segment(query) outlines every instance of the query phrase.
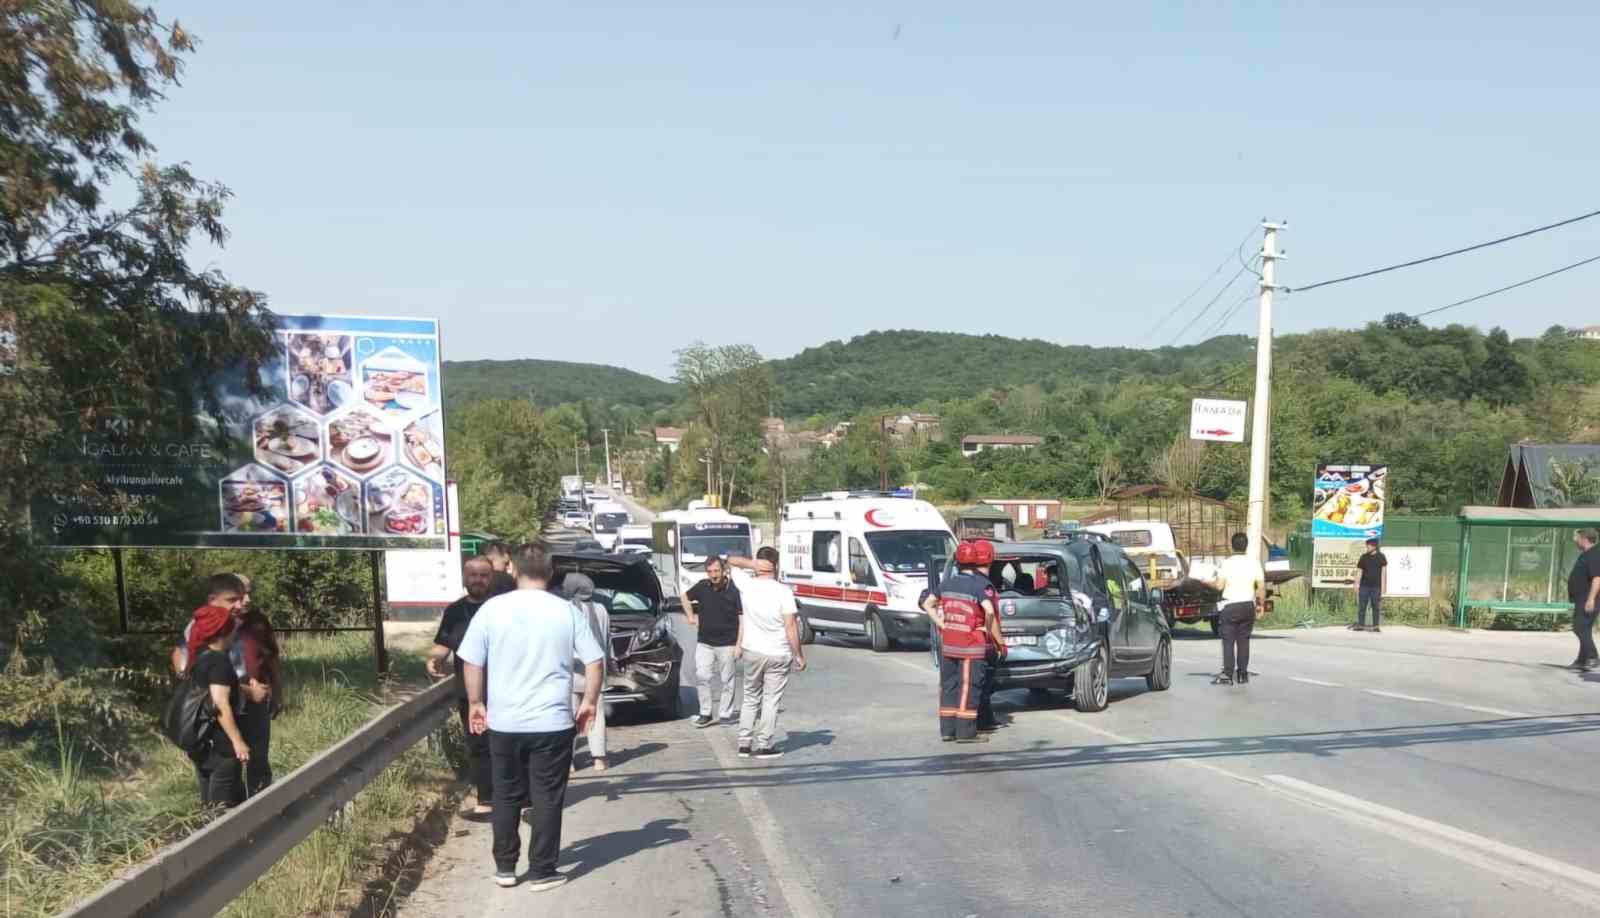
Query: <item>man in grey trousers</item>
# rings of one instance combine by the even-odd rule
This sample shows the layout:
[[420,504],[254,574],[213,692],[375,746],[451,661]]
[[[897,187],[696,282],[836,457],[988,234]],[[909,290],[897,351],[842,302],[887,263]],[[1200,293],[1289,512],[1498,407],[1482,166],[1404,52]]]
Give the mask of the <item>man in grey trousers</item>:
[[697,627],[697,641],[694,658],[699,714],[692,722],[699,728],[709,727],[719,722],[731,723],[735,716],[735,693],[736,652],[741,611],[741,594],[728,577],[727,562],[715,556],[706,562],[706,577],[680,595],[687,623]]
[[800,640],[796,605],[791,591],[776,579],[777,552],[769,546],[758,551],[755,563],[756,578],[740,589],[743,609],[740,619],[737,655],[744,664],[743,700],[737,752],[741,757],[776,758],[784,754],[775,741],[778,713],[791,670],[804,672],[806,663]]

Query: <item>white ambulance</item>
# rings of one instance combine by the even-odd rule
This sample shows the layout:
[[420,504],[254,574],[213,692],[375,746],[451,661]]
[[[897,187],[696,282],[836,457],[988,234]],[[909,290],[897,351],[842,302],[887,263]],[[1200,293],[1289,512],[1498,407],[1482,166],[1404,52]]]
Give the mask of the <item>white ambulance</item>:
[[880,492],[829,492],[785,505],[781,526],[779,578],[793,589],[800,610],[802,638],[809,642],[816,633],[847,633],[867,636],[874,651],[885,652],[898,642],[925,642],[929,636],[929,621],[917,603],[927,584],[930,566],[952,556],[957,542],[943,516],[927,501],[889,496]]

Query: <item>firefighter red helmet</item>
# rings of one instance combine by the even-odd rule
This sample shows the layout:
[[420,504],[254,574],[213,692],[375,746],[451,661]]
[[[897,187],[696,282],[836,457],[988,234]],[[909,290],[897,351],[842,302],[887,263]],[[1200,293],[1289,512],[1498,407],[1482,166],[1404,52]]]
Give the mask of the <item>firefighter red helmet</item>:
[[956,565],[963,567],[986,567],[992,563],[994,556],[993,547],[991,543],[985,540],[970,540],[959,543],[955,555]]

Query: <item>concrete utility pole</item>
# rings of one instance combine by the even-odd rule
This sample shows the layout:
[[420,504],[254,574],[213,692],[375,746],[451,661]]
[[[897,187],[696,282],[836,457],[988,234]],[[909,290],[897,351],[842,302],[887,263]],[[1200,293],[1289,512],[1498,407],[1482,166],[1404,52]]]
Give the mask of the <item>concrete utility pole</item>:
[[1272,301],[1275,288],[1275,261],[1281,257],[1276,248],[1276,234],[1283,225],[1263,222],[1264,238],[1261,252],[1260,299],[1256,361],[1255,395],[1252,422],[1247,530],[1252,552],[1265,560],[1264,531],[1267,518],[1269,486],[1272,342]]
[[609,429],[602,429],[604,439],[606,479],[605,484],[609,490],[612,486],[613,479],[609,451]]
[[581,457],[579,445],[579,434],[574,434],[574,451],[575,473],[581,480],[583,476],[581,465]]

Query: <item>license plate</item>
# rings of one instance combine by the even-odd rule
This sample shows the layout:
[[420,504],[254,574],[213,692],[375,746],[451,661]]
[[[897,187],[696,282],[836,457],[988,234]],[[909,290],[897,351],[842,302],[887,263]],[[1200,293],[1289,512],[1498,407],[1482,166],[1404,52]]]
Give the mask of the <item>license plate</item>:
[[1005,645],[1009,647],[1022,646],[1037,646],[1038,642],[1038,637],[1034,635],[1008,635],[1004,637]]

